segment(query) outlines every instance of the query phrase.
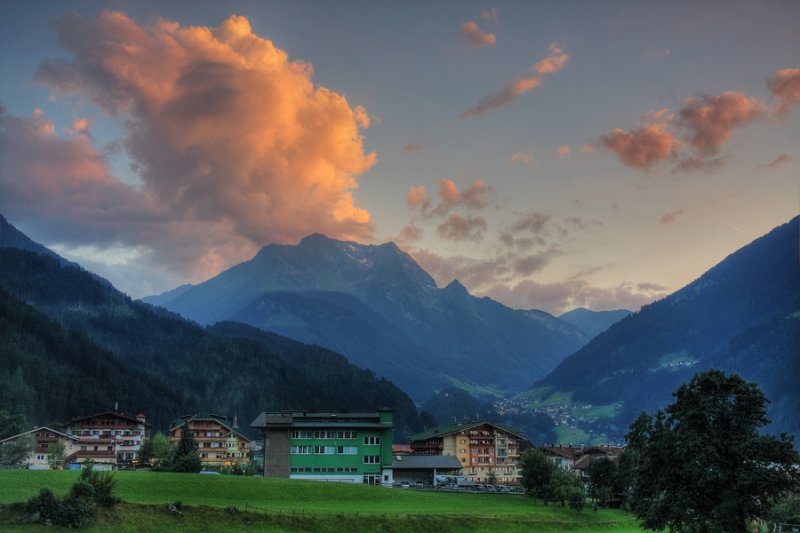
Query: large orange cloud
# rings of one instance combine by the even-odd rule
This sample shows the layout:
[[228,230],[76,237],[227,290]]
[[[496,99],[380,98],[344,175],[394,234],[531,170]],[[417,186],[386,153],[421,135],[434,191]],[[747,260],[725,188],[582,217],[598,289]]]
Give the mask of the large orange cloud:
[[[373,231],[368,212],[356,205],[353,194],[359,176],[376,163],[375,153],[365,154],[360,130],[369,126],[369,116],[361,106],[351,106],[343,95],[313,83],[311,64],[292,60],[271,41],[254,34],[247,18],[233,15],[216,28],[183,26],[163,19],[150,26],[141,26],[123,13],[106,11],[91,20],[72,14],[57,22],[59,42],[74,59],[43,62],[36,77],[59,95],[76,94],[87,97],[108,114],[124,120],[127,130],[126,148],[136,164],[144,188],[134,191],[109,175],[105,181],[124,192],[114,202],[150,215],[158,211],[162,229],[169,235],[172,226],[190,221],[214,231],[217,240],[249,243],[249,249],[270,242],[293,242],[314,231],[345,239],[370,240]],[[58,189],[66,178],[54,167],[49,186]],[[178,230],[168,247],[181,247],[187,235]],[[61,200],[80,210],[80,198],[66,195]],[[20,175],[9,186],[21,189],[27,177]],[[202,261],[202,256],[192,252],[182,261]],[[227,264],[224,249],[215,255]],[[88,187],[88,178],[78,178]]]
[[767,80],[768,86],[777,102],[778,113],[785,114],[795,105],[800,104],[800,68],[787,68],[778,70]]
[[681,142],[661,124],[647,124],[633,131],[626,131],[617,128],[599,138],[599,144],[611,151],[616,153],[622,163],[628,166],[644,170],[648,170],[654,167],[663,160],[673,157],[677,154],[681,146]]
[[702,155],[713,155],[717,153],[722,145],[729,141],[732,132],[735,128],[744,126],[765,115],[766,111],[766,106],[756,99],[747,96],[741,93],[728,91],[716,96],[707,95],[697,98],[689,98],[678,114],[679,125],[689,130],[689,142],[693,150]]
[[480,48],[494,45],[496,41],[496,37],[494,34],[481,30],[479,26],[473,21],[469,21],[462,24],[460,30],[462,34],[473,48]]

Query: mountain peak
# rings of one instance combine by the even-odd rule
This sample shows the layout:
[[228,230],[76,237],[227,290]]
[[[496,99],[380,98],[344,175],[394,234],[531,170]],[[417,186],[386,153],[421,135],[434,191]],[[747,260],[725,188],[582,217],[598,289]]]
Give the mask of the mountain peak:
[[458,279],[454,279],[442,290],[444,290],[450,293],[459,294],[469,294],[468,290],[463,285]]
[[314,245],[333,242],[334,240],[321,233],[313,233],[301,239],[297,246],[305,246]]

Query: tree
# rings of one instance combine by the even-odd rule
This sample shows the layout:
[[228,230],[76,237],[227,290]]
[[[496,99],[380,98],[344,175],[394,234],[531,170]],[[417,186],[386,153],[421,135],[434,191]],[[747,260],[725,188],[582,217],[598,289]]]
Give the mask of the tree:
[[47,458],[48,463],[51,469],[56,470],[63,469],[65,461],[65,454],[66,448],[63,440],[57,440],[49,444]]
[[[8,442],[0,444],[0,467],[19,467],[24,465],[29,458],[35,446],[35,442],[32,436],[28,434],[20,436],[12,442]],[[11,414],[4,410],[0,410],[0,440],[18,435],[26,430],[27,426],[27,421],[24,415],[20,414]]]
[[180,439],[174,451],[170,469],[177,472],[199,472],[202,466],[200,457],[197,450],[198,446],[188,429],[184,426]]
[[608,458],[604,457],[590,463],[588,470],[590,484],[591,496],[602,505],[606,505],[611,500],[613,487],[617,472],[617,468],[614,462]]
[[737,375],[728,376],[716,369],[696,375],[674,393],[675,402],[652,417],[644,413],[633,423],[628,434],[627,465],[631,506],[645,528],[659,530],[666,528],[676,532],[745,532],[748,518],[765,517],[775,500],[793,485],[793,464],[800,460],[790,437],[783,433],[779,438],[759,434],[759,429],[769,423],[766,417],[766,398],[756,385],[746,382]]
[[162,433],[158,432],[150,438],[144,440],[139,451],[139,461],[143,464],[150,464],[155,467],[165,467],[168,461],[172,450],[168,437]]
[[523,453],[520,459],[521,477],[521,483],[527,492],[535,496],[540,495],[547,503],[547,496],[545,489],[550,482],[552,476],[557,467],[553,463],[544,453],[537,449],[531,448]]

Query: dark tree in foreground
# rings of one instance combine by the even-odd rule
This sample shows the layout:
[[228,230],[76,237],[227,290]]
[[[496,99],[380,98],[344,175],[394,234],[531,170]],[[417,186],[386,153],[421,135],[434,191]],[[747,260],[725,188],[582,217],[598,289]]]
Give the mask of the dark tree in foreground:
[[195,473],[200,471],[202,466],[197,444],[187,427],[184,426],[180,439],[174,451],[174,456],[169,469],[173,471]]
[[769,422],[765,416],[767,399],[758,387],[735,375],[727,376],[716,369],[696,375],[672,395],[677,399],[663,411],[659,411],[652,417],[644,413],[633,423],[627,436],[631,507],[647,529],[661,530],[667,528],[675,532],[745,532],[748,518],[765,517],[774,501],[793,485],[793,467],[800,459],[792,444],[792,438],[784,434],[778,438],[759,434],[759,429]]

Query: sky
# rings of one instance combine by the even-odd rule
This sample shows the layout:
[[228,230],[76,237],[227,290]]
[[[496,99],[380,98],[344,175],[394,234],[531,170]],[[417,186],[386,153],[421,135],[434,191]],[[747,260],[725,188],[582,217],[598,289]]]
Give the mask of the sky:
[[272,243],[293,244],[312,232],[373,245],[394,240],[443,286],[457,278],[475,295],[486,295],[514,308],[535,308],[558,314],[576,307],[635,310],[684,286],[734,251],[799,214],[800,197],[800,1],[643,2],[637,1],[471,2],[272,1],[190,2],[99,1],[63,2],[10,0],[0,3],[0,213],[35,240],[111,280],[120,289],[137,298],[208,279]]

